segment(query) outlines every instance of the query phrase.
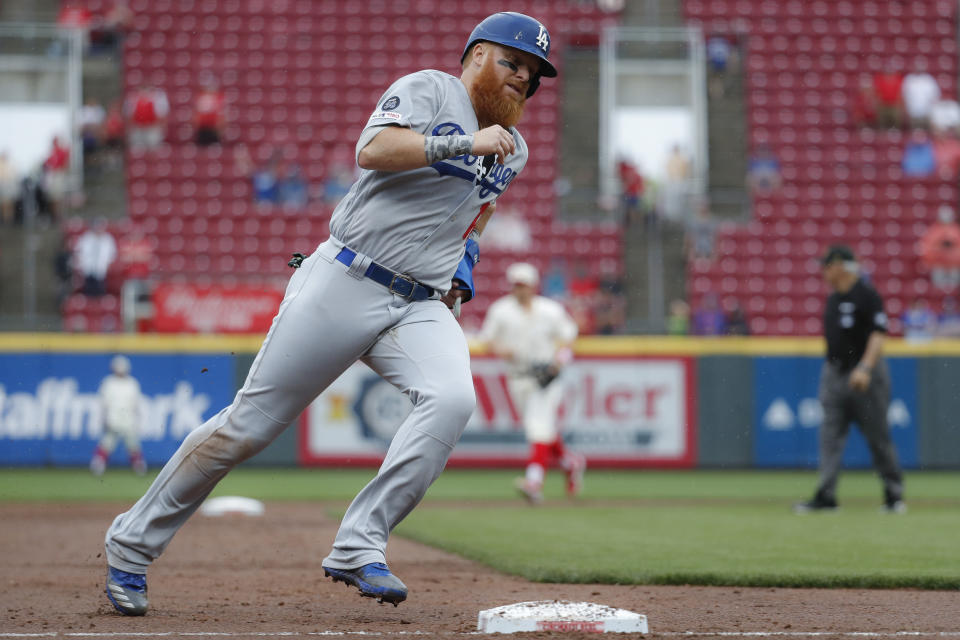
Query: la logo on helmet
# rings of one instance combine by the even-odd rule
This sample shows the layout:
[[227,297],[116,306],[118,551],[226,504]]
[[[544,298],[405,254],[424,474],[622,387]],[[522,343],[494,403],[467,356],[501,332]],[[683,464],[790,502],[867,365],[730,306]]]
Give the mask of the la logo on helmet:
[[541,48],[545,53],[549,46],[549,39],[548,34],[542,24],[539,24],[539,32],[536,41],[537,46]]

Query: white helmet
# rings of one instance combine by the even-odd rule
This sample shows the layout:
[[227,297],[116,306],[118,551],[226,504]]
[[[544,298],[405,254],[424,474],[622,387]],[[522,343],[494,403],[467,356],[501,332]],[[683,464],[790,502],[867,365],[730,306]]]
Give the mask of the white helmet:
[[117,375],[126,375],[130,373],[131,367],[129,359],[121,355],[117,355],[111,360],[110,368],[113,373]]

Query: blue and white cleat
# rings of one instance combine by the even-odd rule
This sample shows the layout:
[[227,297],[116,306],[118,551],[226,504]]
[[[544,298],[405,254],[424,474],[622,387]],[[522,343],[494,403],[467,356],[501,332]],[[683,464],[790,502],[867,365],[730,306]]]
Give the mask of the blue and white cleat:
[[142,616],[147,612],[148,604],[146,578],[145,574],[136,574],[127,572],[108,566],[106,582],[106,594],[112,605],[121,613],[128,616]]
[[358,588],[362,596],[376,598],[380,603],[388,602],[396,606],[407,598],[407,588],[397,577],[392,574],[386,564],[377,562],[368,564],[354,569],[341,569],[329,567],[323,567],[326,576],[333,578],[334,582],[343,582],[348,585],[352,585]]

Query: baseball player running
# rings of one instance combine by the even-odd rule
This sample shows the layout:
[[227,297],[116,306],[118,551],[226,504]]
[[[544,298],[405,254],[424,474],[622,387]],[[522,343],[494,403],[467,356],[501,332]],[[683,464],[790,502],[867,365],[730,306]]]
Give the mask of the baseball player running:
[[141,388],[136,378],[131,375],[130,360],[119,354],[112,359],[110,366],[111,374],[105,377],[101,383],[98,393],[104,416],[104,433],[100,440],[89,465],[92,473],[99,476],[103,474],[107,466],[107,460],[121,439],[127,450],[132,468],[138,475],[146,474],[147,467],[142,454],[139,433],[141,392]]
[[567,496],[573,497],[580,492],[585,464],[583,456],[567,451],[556,427],[557,415],[563,391],[558,379],[562,369],[572,361],[571,345],[578,332],[576,323],[561,305],[553,300],[536,294],[539,278],[536,268],[528,263],[516,263],[507,268],[506,277],[512,292],[492,303],[484,320],[480,338],[497,355],[509,362],[508,388],[520,412],[530,450],[525,476],[517,479],[516,487],[531,504],[542,503],[545,471],[554,460],[558,460],[566,475]]
[[474,295],[471,271],[476,261],[476,231],[493,210],[489,206],[523,169],[528,157],[527,145],[515,127],[542,77],[558,75],[548,60],[550,38],[546,28],[535,19],[518,13],[494,13],[476,26],[463,50],[461,78],[428,69],[398,79],[383,95],[359,137],[355,154],[362,173],[332,214],[329,238],[310,256],[298,261],[275,319],[234,402],[188,435],[145,494],[128,512],[118,515],[106,533],[107,597],[122,614],[143,615],[147,610],[146,570],[217,484],[235,465],[257,453],[293,422],[314,398],[354,362],[362,361],[408,396],[414,408],[400,425],[376,477],[356,496],[345,515],[330,553],[322,562],[326,575],[358,588],[361,594],[397,605],[407,597],[407,587],[388,570],[385,553],[389,533],[416,505],[440,473],[474,409],[475,399],[466,340],[450,308]]

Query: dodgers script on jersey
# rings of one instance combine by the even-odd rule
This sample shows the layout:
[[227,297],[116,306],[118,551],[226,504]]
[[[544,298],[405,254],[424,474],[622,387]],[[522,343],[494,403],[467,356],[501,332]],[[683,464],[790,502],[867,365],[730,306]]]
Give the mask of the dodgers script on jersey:
[[[380,264],[442,291],[449,290],[451,279],[464,252],[464,242],[483,205],[499,197],[527,163],[528,148],[516,128],[511,128],[516,148],[504,165],[496,163],[485,169],[482,157],[462,155],[416,170],[400,172],[365,170],[336,208],[331,218],[331,236],[352,249],[367,255]],[[435,70],[425,70],[400,78],[383,94],[358,141],[356,154],[385,126],[403,126],[428,136],[476,133],[480,128],[467,90],[460,78]]]

